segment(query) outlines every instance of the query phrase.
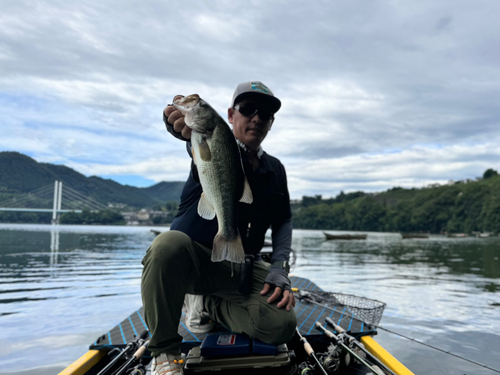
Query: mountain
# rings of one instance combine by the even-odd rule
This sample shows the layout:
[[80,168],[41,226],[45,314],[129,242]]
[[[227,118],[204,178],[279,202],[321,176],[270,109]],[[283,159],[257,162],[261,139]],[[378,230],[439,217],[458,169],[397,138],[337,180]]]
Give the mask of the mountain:
[[23,154],[16,152],[0,152],[0,200],[9,198],[14,194],[27,193],[51,184],[56,180],[62,181],[63,185],[71,188],[86,196],[106,205],[111,204],[116,205],[120,204],[137,208],[150,208],[158,204],[163,204],[169,201],[179,201],[184,182],[177,181],[173,182],[161,182],[148,188],[140,188],[127,185],[122,185],[110,179],[105,179],[95,176],[88,177],[66,166],[47,163],[41,163]]
[[142,190],[148,195],[162,202],[173,201],[179,202],[181,193],[184,186],[184,182],[167,182],[163,181],[152,186],[145,188],[139,188]]

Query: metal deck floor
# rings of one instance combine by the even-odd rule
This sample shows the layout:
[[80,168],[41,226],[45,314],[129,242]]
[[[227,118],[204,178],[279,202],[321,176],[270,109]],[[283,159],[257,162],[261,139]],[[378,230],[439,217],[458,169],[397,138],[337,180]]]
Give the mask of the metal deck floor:
[[[329,317],[335,322],[354,336],[359,336],[371,334],[375,333],[375,328],[353,317],[347,309],[343,307],[323,307],[313,303],[309,303],[303,300],[298,300],[295,309],[298,322],[298,327],[302,335],[315,335],[320,334],[314,327],[316,321],[320,321],[324,325],[326,317]],[[110,331],[99,337],[95,342],[91,344],[89,349],[104,350],[116,347],[122,348],[147,328],[144,318],[143,311],[142,307],[134,312]],[[178,332],[183,338],[183,342],[189,342],[194,344],[201,343],[207,334],[195,334],[188,330],[184,323],[185,317],[183,312]],[[308,279],[292,276],[290,276],[292,287],[313,292],[316,291],[322,291],[318,286]]]

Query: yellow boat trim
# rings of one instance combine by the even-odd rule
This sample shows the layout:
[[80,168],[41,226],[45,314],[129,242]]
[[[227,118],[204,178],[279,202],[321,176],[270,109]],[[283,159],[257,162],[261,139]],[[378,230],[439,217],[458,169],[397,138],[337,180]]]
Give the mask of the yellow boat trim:
[[388,352],[370,336],[362,336],[361,341],[367,350],[377,358],[391,370],[398,375],[415,375],[409,370]]
[[102,359],[106,355],[106,351],[90,350],[89,351],[57,375],[83,375]]

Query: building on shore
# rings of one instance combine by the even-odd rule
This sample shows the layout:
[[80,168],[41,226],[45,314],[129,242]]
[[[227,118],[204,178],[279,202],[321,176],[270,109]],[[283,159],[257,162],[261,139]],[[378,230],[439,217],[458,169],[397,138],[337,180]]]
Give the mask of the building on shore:
[[121,213],[125,220],[128,225],[154,225],[157,220],[163,218],[167,218],[171,211],[156,211],[144,209],[139,210],[141,211],[135,212],[121,212]]

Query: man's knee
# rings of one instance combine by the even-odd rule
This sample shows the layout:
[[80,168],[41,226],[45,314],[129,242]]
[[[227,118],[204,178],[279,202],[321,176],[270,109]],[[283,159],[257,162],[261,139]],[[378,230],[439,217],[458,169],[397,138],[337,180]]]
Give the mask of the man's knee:
[[287,342],[291,340],[295,332],[297,325],[296,313],[292,310],[282,314],[282,319],[279,323],[278,329],[275,335],[271,336],[271,341],[269,341],[270,344],[279,345]]
[[250,335],[270,344],[277,345],[288,342],[294,335],[297,324],[296,316],[294,310],[288,311],[284,308],[280,309],[274,308],[274,309],[264,305],[265,306],[260,306],[258,316],[252,318],[254,332]]
[[144,264],[151,262],[162,264],[168,263],[171,259],[176,259],[180,256],[188,254],[186,250],[192,244],[190,237],[183,233],[178,231],[167,231],[157,236],[148,250],[144,258],[143,263]]

